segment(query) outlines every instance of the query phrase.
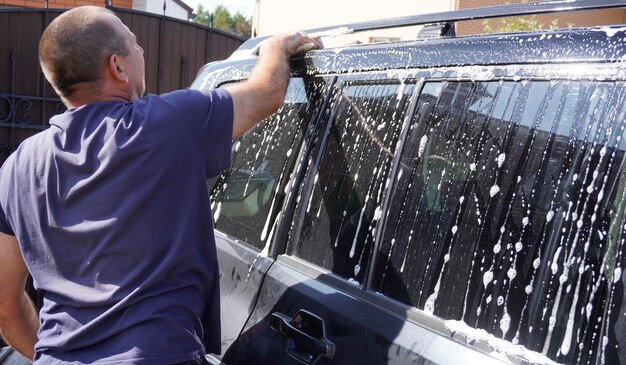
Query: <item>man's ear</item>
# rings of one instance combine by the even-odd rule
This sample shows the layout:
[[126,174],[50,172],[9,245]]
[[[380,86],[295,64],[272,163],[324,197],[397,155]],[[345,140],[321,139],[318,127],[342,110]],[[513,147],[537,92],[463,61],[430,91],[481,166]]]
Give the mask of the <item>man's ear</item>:
[[114,54],[109,57],[108,70],[114,80],[126,83],[129,81],[129,77],[125,72],[124,66],[121,59],[118,55]]

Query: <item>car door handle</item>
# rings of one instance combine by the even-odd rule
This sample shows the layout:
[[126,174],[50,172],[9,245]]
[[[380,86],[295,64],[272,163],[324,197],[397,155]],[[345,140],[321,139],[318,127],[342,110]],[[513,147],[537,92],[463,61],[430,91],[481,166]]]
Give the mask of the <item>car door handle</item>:
[[335,354],[336,348],[334,343],[326,339],[326,331],[324,321],[319,317],[305,310],[299,310],[293,318],[278,312],[272,313],[270,321],[273,329],[286,337],[287,341],[286,347],[289,355],[306,364],[315,364],[322,356],[329,359],[333,358]]

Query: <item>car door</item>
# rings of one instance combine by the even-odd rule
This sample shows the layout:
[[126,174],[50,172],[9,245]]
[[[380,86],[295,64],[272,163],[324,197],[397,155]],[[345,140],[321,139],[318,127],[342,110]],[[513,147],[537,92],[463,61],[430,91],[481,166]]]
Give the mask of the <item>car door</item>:
[[622,81],[606,79],[608,64],[581,69],[580,65],[562,65],[546,79],[546,66],[482,68],[471,67],[398,72],[394,77],[384,72],[340,76],[337,80],[326,122],[320,126],[298,193],[285,241],[285,247],[268,272],[252,315],[235,345],[229,351],[228,364],[370,363],[423,364],[525,362],[618,363],[621,313],[625,191],[624,169],[625,85]]
[[227,364],[244,364],[335,363],[340,364],[400,362],[417,363],[450,363],[462,358],[496,364],[496,360],[451,340],[449,330],[416,311],[410,314],[433,324],[440,333],[418,326],[405,326],[406,309],[381,299],[378,294],[363,291],[375,246],[377,224],[381,217],[385,195],[397,146],[416,100],[419,83],[416,79],[390,79],[384,72],[339,77],[328,109],[327,120],[320,126],[315,139],[315,147],[307,159],[305,177],[297,192],[293,220],[289,225],[285,251],[271,267],[264,282],[256,307],[242,334],[227,356]]
[[[458,69],[462,77],[427,79],[422,90],[414,128],[408,134],[401,157],[371,289],[382,294],[399,300],[443,320],[452,331],[469,339],[483,338],[495,351],[535,362],[584,363],[619,363],[624,340],[620,328],[623,297],[622,281],[624,222],[624,168],[625,84],[618,79],[618,70],[609,64],[561,64],[558,69],[542,66],[473,69]],[[397,280],[388,280],[390,271],[400,274]],[[402,297],[408,287],[409,298]]]
[[231,168],[218,177],[209,181],[218,258],[220,266],[221,306],[222,310],[222,354],[226,351],[239,334],[254,307],[265,274],[274,260],[268,254],[277,224],[277,218],[282,209],[288,184],[292,177],[300,150],[304,148],[309,125],[315,118],[318,103],[322,102],[325,89],[325,84],[314,84],[301,78],[293,78],[288,87],[285,104],[278,112],[238,139],[233,142]]

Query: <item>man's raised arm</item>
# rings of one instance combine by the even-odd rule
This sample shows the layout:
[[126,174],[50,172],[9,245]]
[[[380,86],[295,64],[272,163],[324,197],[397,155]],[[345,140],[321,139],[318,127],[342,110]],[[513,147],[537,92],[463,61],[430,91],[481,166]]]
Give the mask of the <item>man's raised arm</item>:
[[228,91],[232,94],[234,113],[233,138],[237,138],[253,127],[260,121],[277,111],[284,104],[284,99],[290,76],[289,63],[289,58],[294,54],[322,47],[320,40],[312,38],[302,32],[280,34],[268,39],[261,44],[259,52],[259,58],[248,79],[241,83],[228,87]]

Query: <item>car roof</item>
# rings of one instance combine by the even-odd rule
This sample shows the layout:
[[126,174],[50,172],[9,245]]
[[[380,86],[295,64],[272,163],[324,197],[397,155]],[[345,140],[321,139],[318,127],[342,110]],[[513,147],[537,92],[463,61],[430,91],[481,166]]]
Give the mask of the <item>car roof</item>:
[[[313,75],[338,74],[355,72],[465,66],[480,66],[521,65],[587,63],[621,63],[626,61],[626,25],[588,28],[562,29],[509,34],[496,34],[448,38],[444,37],[432,39],[369,44],[318,50],[292,57],[292,71],[301,75],[308,74]],[[256,56],[241,58],[234,58],[208,65],[198,74],[223,70],[230,74],[229,78],[233,80],[246,78],[256,60]]]
[[[329,26],[305,30],[305,32],[313,36],[334,36],[374,30],[421,25],[430,25],[450,23],[467,20],[479,20],[515,16],[532,15],[562,12],[569,12],[626,7],[626,0],[549,0],[543,1],[527,2],[456,10],[443,12],[413,15],[384,19]],[[250,39],[240,46],[235,53],[249,53],[256,54],[259,46],[268,36]]]
[[[292,70],[297,74],[313,74],[317,75],[349,73],[355,71],[400,70],[405,69],[465,66],[481,66],[582,63],[620,63],[626,61],[626,24],[605,26],[569,28],[507,33],[483,34],[464,36],[429,36],[412,40],[352,45],[343,47],[317,50],[294,56],[292,60]],[[313,29],[309,33],[331,35],[346,34],[358,31],[419,24],[427,25],[436,24],[443,25],[462,20],[471,20],[545,13],[626,7],[626,0],[557,0],[528,3],[520,3],[396,18]],[[226,71],[232,81],[245,78],[256,61],[259,46],[267,37],[248,40],[228,60],[206,65],[198,75],[219,70]]]

